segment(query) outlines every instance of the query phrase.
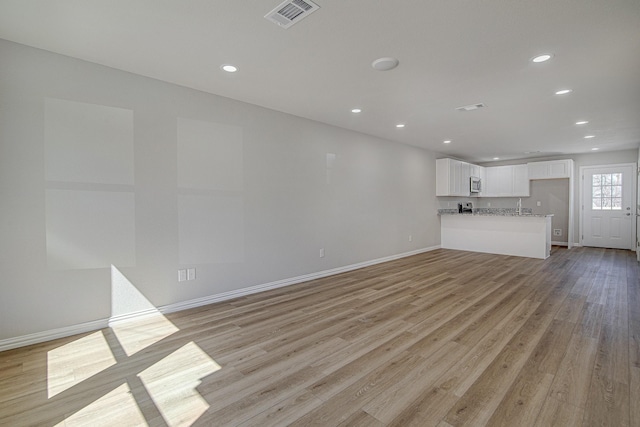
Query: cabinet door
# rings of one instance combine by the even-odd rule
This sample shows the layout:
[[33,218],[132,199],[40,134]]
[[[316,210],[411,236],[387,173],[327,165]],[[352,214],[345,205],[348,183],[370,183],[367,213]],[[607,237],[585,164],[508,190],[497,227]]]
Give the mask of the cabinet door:
[[487,197],[486,186],[487,185],[486,168],[484,167],[478,166],[479,170],[477,176],[480,177],[481,181],[481,191],[479,194],[480,197]]
[[459,194],[462,196],[470,196],[470,188],[471,164],[464,162],[461,163],[460,183]]
[[569,161],[563,160],[561,161],[555,161],[549,162],[549,178],[569,178]]
[[485,180],[483,188],[483,197],[495,197],[499,196],[500,186],[500,172],[498,167],[485,167]]
[[514,191],[513,195],[520,197],[530,197],[530,190],[528,170],[528,166],[526,164],[522,165],[513,165],[514,183]]
[[461,195],[461,182],[462,166],[462,162],[454,160],[451,160],[450,172],[451,180],[451,195],[457,196]]
[[547,162],[533,162],[533,163],[527,163],[529,179],[549,179],[549,170]]
[[528,167],[529,179],[533,180],[542,179],[570,178],[572,160],[568,159],[566,160],[560,160],[528,163]]
[[[486,167],[484,171],[485,179],[482,196],[485,197],[512,197],[520,193],[524,195],[525,191],[528,196],[528,172],[526,171],[527,165],[519,165],[516,173],[516,166],[504,166]],[[526,181],[526,191],[525,188],[525,179]],[[519,182],[516,184],[516,179]]]
[[499,184],[499,188],[498,192],[499,196],[505,197],[512,196],[514,192],[514,172],[512,166],[498,166]]
[[436,159],[436,196],[450,196],[450,164],[449,159]]

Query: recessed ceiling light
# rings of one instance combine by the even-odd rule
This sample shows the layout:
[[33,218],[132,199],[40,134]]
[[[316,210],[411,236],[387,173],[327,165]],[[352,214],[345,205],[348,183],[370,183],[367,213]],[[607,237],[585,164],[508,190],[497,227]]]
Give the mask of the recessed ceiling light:
[[359,108],[355,108],[350,111],[353,113],[360,113],[363,111]]
[[497,157],[494,157],[493,160],[498,160],[501,158]]
[[229,64],[225,64],[220,67],[220,68],[225,71],[231,73],[238,71],[237,67],[234,66]]
[[593,148],[590,150],[594,151],[598,151],[600,149],[598,148]]
[[584,120],[582,121],[578,121],[574,124],[578,125],[581,125],[589,123],[588,121]]
[[547,61],[552,58],[552,55],[550,54],[542,54],[531,59],[531,61],[535,63],[539,63]]
[[590,139],[595,137],[595,135],[587,135],[583,138],[588,139]]
[[391,70],[397,67],[399,63],[398,59],[390,57],[384,57],[376,60],[371,63],[372,67],[377,70],[382,71],[386,71]]
[[405,124],[397,124],[396,127],[399,128],[404,128],[405,126]]
[[567,94],[573,91],[570,89],[562,89],[564,90],[560,90],[554,93],[557,95],[562,95]]
[[451,143],[451,140],[447,140],[443,141],[444,144],[448,144]]

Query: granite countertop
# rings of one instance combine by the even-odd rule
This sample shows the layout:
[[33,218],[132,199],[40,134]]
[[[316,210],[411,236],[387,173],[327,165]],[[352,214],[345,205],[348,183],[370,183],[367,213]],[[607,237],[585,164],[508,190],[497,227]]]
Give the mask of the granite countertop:
[[530,208],[523,208],[521,214],[517,213],[516,209],[510,208],[477,208],[470,212],[459,213],[457,209],[438,209],[438,215],[449,215],[472,216],[485,216],[522,217],[539,217],[541,218],[554,216],[551,214],[534,214]]

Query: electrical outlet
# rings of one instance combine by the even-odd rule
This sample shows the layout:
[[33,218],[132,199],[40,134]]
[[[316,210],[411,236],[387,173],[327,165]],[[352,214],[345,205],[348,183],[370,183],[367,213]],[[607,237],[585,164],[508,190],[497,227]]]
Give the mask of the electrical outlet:
[[178,272],[178,282],[186,281],[187,279],[187,273],[186,269],[179,269]]
[[539,201],[537,201],[536,204],[536,206],[540,207],[541,206],[541,202]]
[[553,229],[553,235],[556,236],[562,236],[562,229]]
[[409,235],[408,238],[409,242],[412,242],[412,235]]
[[325,256],[325,252],[324,248],[320,248],[319,254],[320,258],[323,258]]
[[188,269],[187,270],[187,280],[195,280],[196,276],[196,269],[194,268],[190,268]]

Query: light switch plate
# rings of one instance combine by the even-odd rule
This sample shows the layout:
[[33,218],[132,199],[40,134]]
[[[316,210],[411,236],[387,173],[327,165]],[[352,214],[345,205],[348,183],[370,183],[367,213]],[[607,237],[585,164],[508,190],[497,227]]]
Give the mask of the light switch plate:
[[187,270],[187,280],[195,280],[196,276],[196,269],[194,268],[190,268],[188,269]]

